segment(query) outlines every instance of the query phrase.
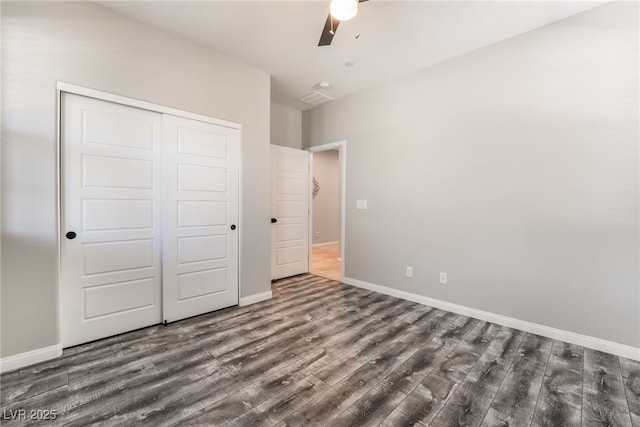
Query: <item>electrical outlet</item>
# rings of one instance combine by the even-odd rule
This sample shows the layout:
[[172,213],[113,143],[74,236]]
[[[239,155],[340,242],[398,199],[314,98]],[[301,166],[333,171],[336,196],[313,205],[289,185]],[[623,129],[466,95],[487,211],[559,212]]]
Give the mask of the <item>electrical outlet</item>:
[[406,269],[406,277],[412,278],[413,276],[413,268],[411,266],[407,266]]
[[440,284],[447,285],[448,283],[448,278],[447,273],[443,272],[440,272]]

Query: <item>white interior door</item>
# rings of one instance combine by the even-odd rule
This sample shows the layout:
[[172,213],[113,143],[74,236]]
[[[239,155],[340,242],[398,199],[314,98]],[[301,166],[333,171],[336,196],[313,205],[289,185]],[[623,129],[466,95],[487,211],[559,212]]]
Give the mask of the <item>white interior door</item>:
[[286,147],[271,145],[271,206],[272,220],[271,239],[272,279],[277,279],[303,273],[309,272],[309,152]]
[[61,343],[66,347],[161,322],[161,294],[160,143],[162,116],[158,113],[71,94],[64,94],[62,98],[61,123],[61,184],[61,295]]
[[164,219],[163,254],[163,295],[164,319],[169,322],[238,304],[238,288],[239,148],[239,130],[200,121],[165,115],[163,121],[164,196],[163,205]]

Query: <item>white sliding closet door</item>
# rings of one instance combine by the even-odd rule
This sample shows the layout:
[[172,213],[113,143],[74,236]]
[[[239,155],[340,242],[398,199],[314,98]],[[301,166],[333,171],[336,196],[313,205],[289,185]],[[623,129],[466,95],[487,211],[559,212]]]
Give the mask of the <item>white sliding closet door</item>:
[[164,268],[164,319],[169,322],[237,304],[238,300],[238,280],[239,154],[239,130],[189,119],[165,115],[163,121],[163,145],[164,173],[163,190],[164,234],[163,238],[164,252],[163,264]]
[[67,347],[167,321],[173,321],[238,304],[239,296],[238,258],[239,224],[239,153],[240,133],[237,129],[63,92],[61,115],[61,162],[60,325],[62,346]]
[[61,282],[60,287],[61,309],[61,343],[67,347],[161,322],[161,270],[160,167],[162,114],[71,94],[62,96],[61,149]]

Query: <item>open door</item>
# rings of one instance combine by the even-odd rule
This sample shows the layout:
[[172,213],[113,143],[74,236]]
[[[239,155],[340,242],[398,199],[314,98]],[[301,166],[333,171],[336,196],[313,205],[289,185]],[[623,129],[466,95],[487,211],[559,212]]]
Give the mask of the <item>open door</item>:
[[309,173],[309,152],[291,148],[271,145],[271,239],[272,279],[278,279],[309,272],[309,192],[310,188]]

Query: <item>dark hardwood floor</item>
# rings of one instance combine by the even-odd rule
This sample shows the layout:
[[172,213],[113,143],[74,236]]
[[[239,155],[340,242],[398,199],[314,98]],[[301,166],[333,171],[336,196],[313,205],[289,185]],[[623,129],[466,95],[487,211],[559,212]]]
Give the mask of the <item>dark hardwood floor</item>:
[[[60,358],[1,375],[2,425],[207,426],[481,426],[640,426],[640,363],[345,285],[320,277],[305,275],[279,281],[273,285],[274,299],[246,307],[236,307],[163,326],[151,327],[65,350]],[[29,420],[44,417],[47,411],[56,411],[56,420]]]

